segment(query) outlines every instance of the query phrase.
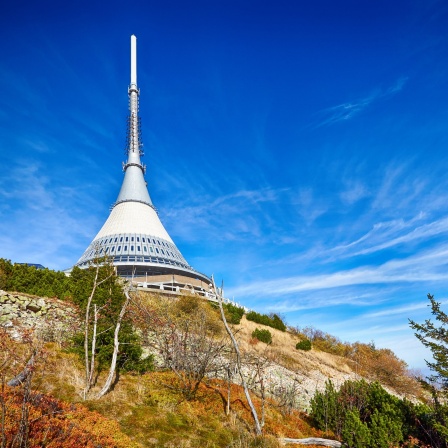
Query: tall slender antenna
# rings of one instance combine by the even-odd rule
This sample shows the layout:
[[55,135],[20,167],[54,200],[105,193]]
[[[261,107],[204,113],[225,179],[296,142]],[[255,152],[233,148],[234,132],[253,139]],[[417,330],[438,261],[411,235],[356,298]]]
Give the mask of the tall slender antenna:
[[127,162],[123,167],[126,172],[127,167],[131,164],[139,166],[145,174],[146,167],[141,162],[139,157],[143,155],[141,139],[141,123],[138,114],[139,107],[138,98],[140,93],[137,87],[137,40],[135,35],[131,35],[131,82],[128,90],[129,100],[129,111],[126,148],[125,151],[128,158]]
[[131,37],[131,86],[133,85],[137,85],[137,52],[136,45],[137,47],[136,37],[137,36],[133,35]]

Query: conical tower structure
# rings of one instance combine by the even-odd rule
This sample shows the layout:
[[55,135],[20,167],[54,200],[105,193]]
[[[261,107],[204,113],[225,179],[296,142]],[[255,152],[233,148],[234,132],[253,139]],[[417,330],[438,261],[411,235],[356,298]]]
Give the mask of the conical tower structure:
[[161,289],[166,285],[193,285],[197,288],[208,287],[210,280],[207,276],[196,271],[189,265],[176,246],[161,222],[149,194],[144,176],[147,168],[141,163],[142,151],[140,118],[138,114],[140,92],[137,86],[137,68],[136,37],[131,35],[131,82],[128,89],[129,101],[129,111],[126,148],[127,162],[123,164],[124,178],[118,197],[112,208],[108,218],[85,252],[75,265],[84,269],[100,257],[106,256],[110,258],[120,276],[144,279],[146,283],[159,284]]

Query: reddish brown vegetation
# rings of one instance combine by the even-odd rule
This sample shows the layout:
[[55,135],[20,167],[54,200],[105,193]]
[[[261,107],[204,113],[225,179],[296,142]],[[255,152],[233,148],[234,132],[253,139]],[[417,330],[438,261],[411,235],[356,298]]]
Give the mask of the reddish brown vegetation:
[[[14,388],[5,386],[1,394],[2,403],[5,410],[3,430],[4,447],[26,446],[30,448],[34,447],[63,448],[90,447],[129,447],[133,445],[130,439],[121,433],[118,423],[102,416],[96,412],[92,412],[80,405],[68,404],[46,395],[38,393],[28,393],[22,389],[18,391]],[[22,434],[19,423],[22,419],[24,411],[27,417],[26,432]]]

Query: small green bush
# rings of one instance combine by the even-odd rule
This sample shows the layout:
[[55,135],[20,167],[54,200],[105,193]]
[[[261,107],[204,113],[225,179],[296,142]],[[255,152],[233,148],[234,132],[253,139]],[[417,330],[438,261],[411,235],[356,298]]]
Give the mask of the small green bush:
[[262,342],[269,344],[272,342],[272,335],[269,330],[261,329],[261,330],[257,328],[252,333],[252,337],[257,339]]
[[311,350],[312,346],[311,341],[307,339],[303,339],[305,340],[299,341],[296,345],[296,349],[301,350],[307,351]]
[[240,324],[241,319],[244,314],[244,308],[240,307],[237,306],[230,303],[226,303],[228,304],[224,304],[224,311],[225,309],[226,319],[227,319],[229,323],[237,325]]
[[250,311],[252,312],[247,313],[246,318],[251,321],[277,329],[284,332],[286,331],[286,325],[282,320],[277,314],[273,314],[269,316],[267,315],[258,313],[254,311]]

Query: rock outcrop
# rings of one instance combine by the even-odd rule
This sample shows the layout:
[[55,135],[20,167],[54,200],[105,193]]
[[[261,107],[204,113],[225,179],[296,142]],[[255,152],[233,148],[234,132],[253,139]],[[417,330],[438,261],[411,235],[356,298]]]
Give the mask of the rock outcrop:
[[79,314],[74,304],[54,298],[42,298],[28,295],[21,293],[11,293],[0,290],[0,326],[6,329],[11,336],[15,339],[21,339],[25,330],[34,330],[36,336],[43,340],[61,342],[69,337],[80,328]]

